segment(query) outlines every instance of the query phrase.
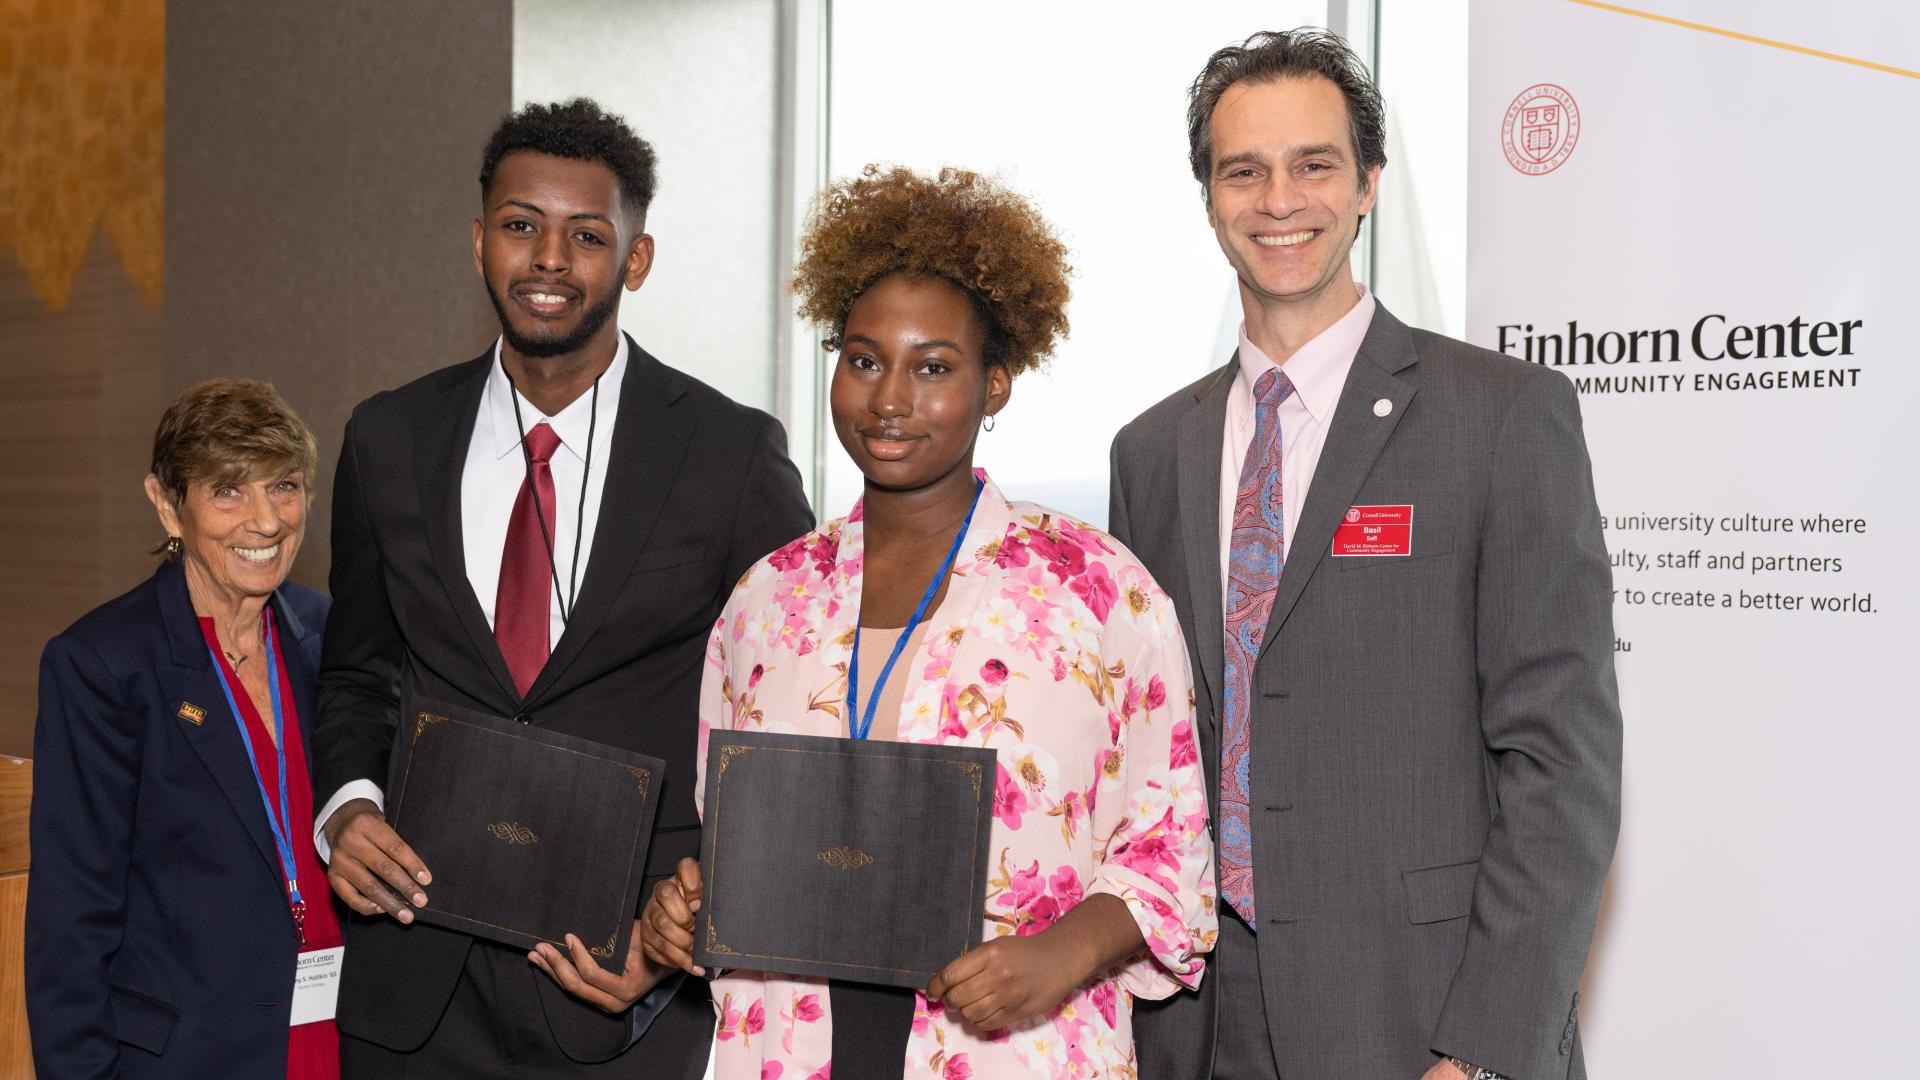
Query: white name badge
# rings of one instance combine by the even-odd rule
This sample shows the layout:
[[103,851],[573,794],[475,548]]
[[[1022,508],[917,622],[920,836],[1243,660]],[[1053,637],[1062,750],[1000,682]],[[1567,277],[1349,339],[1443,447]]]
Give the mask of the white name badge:
[[290,1026],[298,1026],[334,1018],[345,947],[337,947],[299,953],[291,1008]]

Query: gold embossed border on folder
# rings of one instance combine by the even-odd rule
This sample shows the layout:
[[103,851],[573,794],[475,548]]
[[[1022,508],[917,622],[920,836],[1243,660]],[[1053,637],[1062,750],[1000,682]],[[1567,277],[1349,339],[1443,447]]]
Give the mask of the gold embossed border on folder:
[[[982,795],[985,763],[975,760],[944,759],[928,754],[889,754],[874,749],[859,753],[846,748],[751,746],[729,743],[718,748],[713,779],[712,816],[704,825],[711,833],[712,850],[717,851],[721,838],[722,799],[719,788],[729,768],[747,753],[793,753],[826,757],[906,760],[953,766],[968,778],[977,804]],[[849,971],[882,972],[897,974],[914,974],[918,970],[761,953],[743,952],[723,942],[714,913],[708,911],[704,946],[709,953],[733,959],[735,967],[745,967],[754,960],[782,963],[800,963],[843,968]],[[979,874],[979,851],[993,827],[991,814],[976,819],[968,865],[975,874]],[[819,853],[816,857],[841,870],[864,864],[850,857],[856,854],[870,863],[865,853],[838,849]],[[708,894],[718,894],[718,864],[705,867]],[[972,881],[973,894],[985,896],[985,881]],[[953,955],[959,956],[971,943],[963,938]],[[910,744],[919,749],[934,749],[927,744]],[[840,740],[820,738],[820,742],[829,744]],[[980,748],[958,748],[977,752]]]
[[[415,758],[426,735],[445,725],[456,725],[496,737],[534,744],[546,750],[576,755],[588,760],[609,763],[627,771],[636,778],[640,797],[644,802],[650,790],[652,776],[649,771],[617,759],[593,754],[478,723],[421,709],[415,716],[412,742],[394,804],[403,812],[405,808],[405,794]],[[522,928],[506,926],[439,908],[435,911],[439,917],[524,936],[565,949],[565,943]],[[488,823],[485,828],[499,838],[515,844],[537,843],[537,837],[526,827],[517,823]],[[613,955],[623,919],[630,919],[631,915],[616,909],[613,921],[613,930],[603,945],[589,947],[588,951],[597,958],[610,959]],[[641,848],[637,837],[630,853],[626,880],[631,881],[635,861]],[[394,825],[397,832],[399,824],[397,818]]]

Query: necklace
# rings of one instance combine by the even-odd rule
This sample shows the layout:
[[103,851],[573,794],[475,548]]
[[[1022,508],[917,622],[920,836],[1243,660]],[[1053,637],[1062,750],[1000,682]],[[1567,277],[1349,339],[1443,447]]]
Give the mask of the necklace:
[[[221,651],[232,667],[237,668],[250,659],[252,654],[246,653],[237,653],[227,649],[222,644]],[[265,624],[263,619],[261,626],[260,636],[264,639],[265,631]]]

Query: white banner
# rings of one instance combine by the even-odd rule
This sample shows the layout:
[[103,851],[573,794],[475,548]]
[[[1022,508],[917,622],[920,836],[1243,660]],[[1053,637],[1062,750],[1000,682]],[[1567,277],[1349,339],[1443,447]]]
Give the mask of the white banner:
[[1920,716],[1911,687],[1920,662],[1920,461],[1909,426],[1920,383],[1910,306],[1920,289],[1920,5],[1779,0],[1643,0],[1658,11],[1571,0],[1475,0],[1471,10],[1469,336],[1475,343],[1557,368],[1579,386],[1614,571],[1618,667],[1626,725],[1625,821],[1581,1007],[1588,1061],[1596,1077],[1915,1076],[1910,1030],[1920,958],[1913,771],[1920,762]]

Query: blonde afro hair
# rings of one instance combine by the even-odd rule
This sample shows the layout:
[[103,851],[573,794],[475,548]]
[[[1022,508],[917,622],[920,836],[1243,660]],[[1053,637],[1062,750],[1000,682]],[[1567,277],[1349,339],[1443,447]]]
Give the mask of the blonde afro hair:
[[941,277],[966,292],[989,328],[986,360],[1016,376],[1041,364],[1069,329],[1065,309],[1069,296],[1067,250],[1027,199],[976,173],[947,167],[930,179],[904,168],[867,165],[859,176],[832,184],[816,202],[803,236],[793,284],[802,317],[832,332],[828,345],[836,348],[850,310],[860,296],[881,279],[895,273]]

